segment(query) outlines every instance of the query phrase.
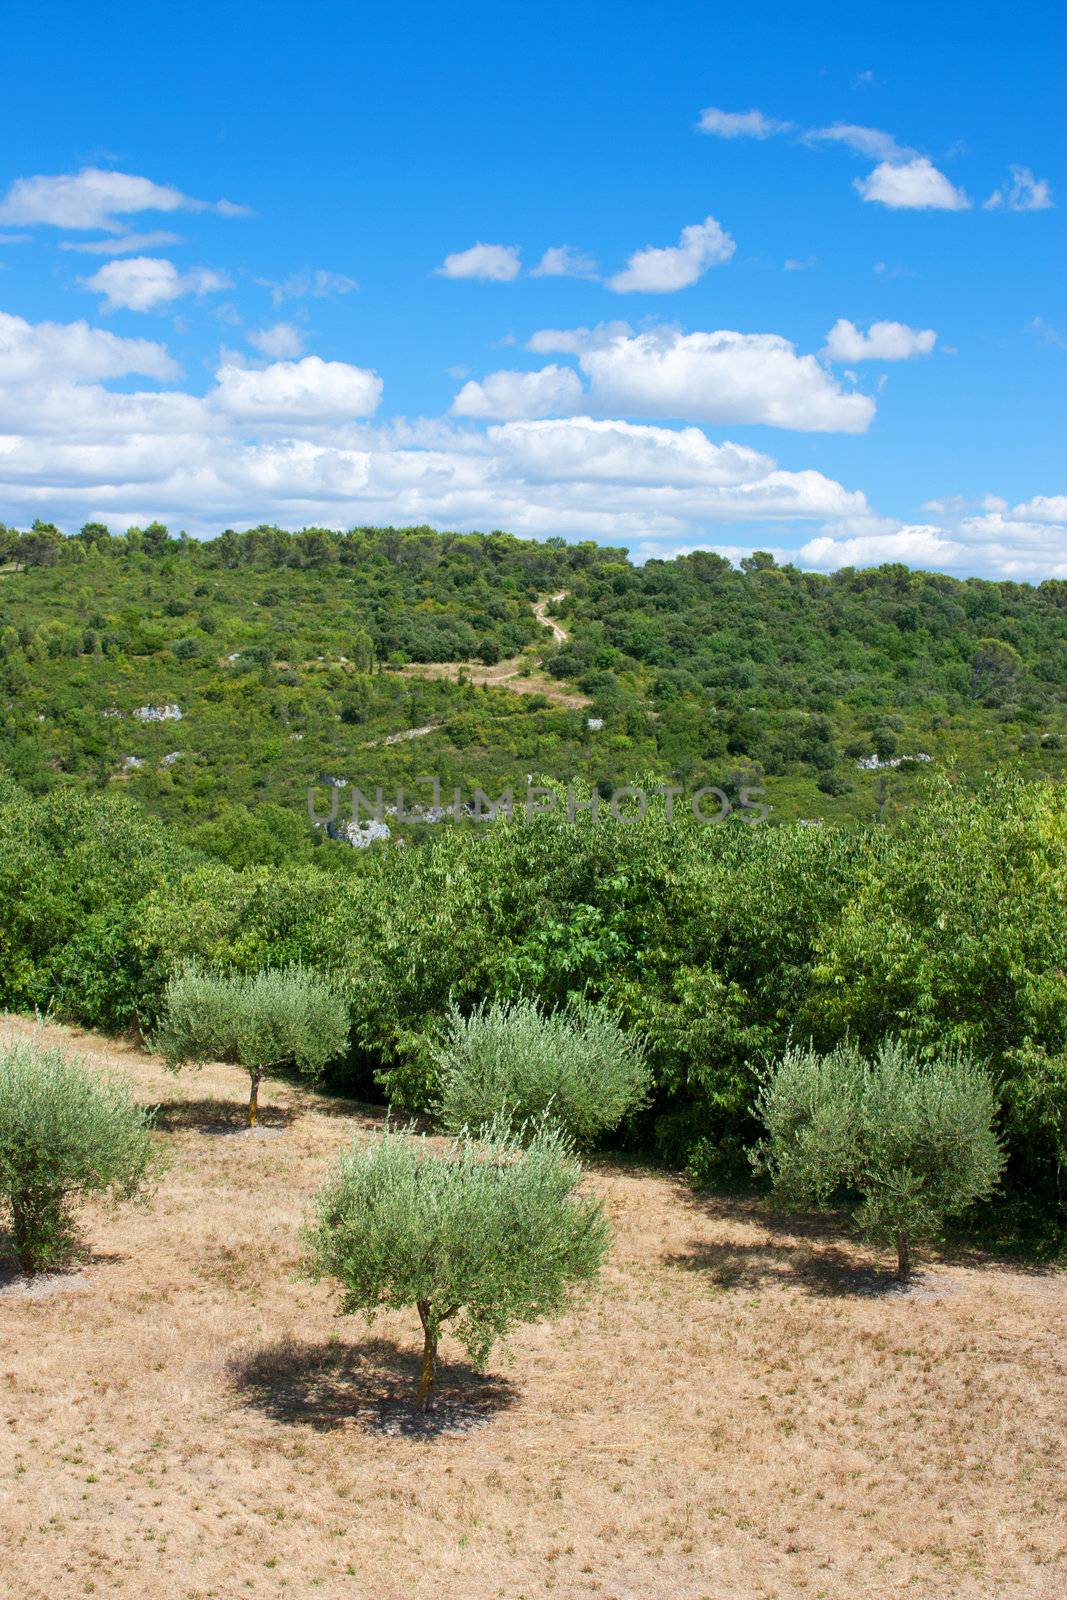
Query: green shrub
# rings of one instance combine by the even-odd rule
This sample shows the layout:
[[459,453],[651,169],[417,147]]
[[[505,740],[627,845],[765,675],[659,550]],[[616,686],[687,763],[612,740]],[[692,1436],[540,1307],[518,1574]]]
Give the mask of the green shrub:
[[0,1199],[8,1213],[15,1254],[24,1270],[31,1274],[62,1263],[74,1254],[77,1240],[75,1205],[84,1197],[97,1194],[115,1202],[132,1199],[145,1190],[161,1168],[150,1137],[151,1113],[131,1103],[126,1083],[100,1079],[56,1050],[44,1051],[18,1044],[0,1050]]
[[247,1126],[257,1125],[259,1086],[264,1070],[290,1064],[312,1079],[320,1076],[326,1064],[346,1047],[349,1023],[343,1001],[326,979],[300,967],[261,970],[250,975],[216,972],[189,963],[170,978],[165,989],[163,1019],[153,1043],[173,1071],[188,1062],[220,1061],[245,1067],[251,1079]]
[[582,1173],[560,1131],[541,1126],[525,1145],[501,1123],[488,1128],[484,1145],[463,1134],[443,1155],[432,1152],[423,1140],[395,1130],[342,1153],[318,1200],[314,1221],[308,1231],[311,1278],[333,1278],[342,1286],[341,1312],[373,1318],[379,1309],[417,1308],[423,1331],[423,1357],[416,1404],[431,1405],[437,1367],[437,1347],[443,1325],[448,1322],[475,1365],[483,1368],[495,1343],[517,1324],[560,1312],[574,1286],[594,1280],[602,1266],[610,1240],[600,1201],[577,1194]]
[[864,1237],[896,1245],[900,1279],[908,1277],[912,1241],[939,1238],[946,1220],[994,1191],[1004,1160],[993,1126],[997,1108],[994,1086],[986,1070],[952,1048],[928,1062],[918,1058],[897,1041],[885,1041],[872,1061],[865,1060],[853,1043],[846,1043],[824,1056],[810,1049],[790,1049],[769,1073],[757,1101],[768,1135],[754,1153],[754,1164],[769,1173],[776,1198],[790,1206],[827,1205],[859,1197],[853,1218]]
[[435,1052],[441,1085],[437,1111],[444,1127],[451,1132],[477,1128],[499,1116],[512,1128],[533,1127],[546,1117],[580,1145],[588,1145],[600,1133],[617,1127],[623,1116],[647,1099],[650,1077],[642,1039],[624,1031],[615,1012],[578,1001],[563,1009],[548,1012],[528,998],[509,1002],[480,1003],[466,1018],[453,1006],[447,1018],[443,1042]]

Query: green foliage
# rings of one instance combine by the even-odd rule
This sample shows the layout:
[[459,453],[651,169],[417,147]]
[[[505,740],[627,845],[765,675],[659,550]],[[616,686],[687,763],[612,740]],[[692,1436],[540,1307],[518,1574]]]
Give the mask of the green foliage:
[[0,1197],[8,1214],[15,1253],[24,1270],[33,1273],[62,1264],[74,1254],[77,1245],[76,1204],[90,1195],[115,1203],[133,1199],[148,1188],[161,1168],[150,1137],[151,1113],[131,1102],[127,1084],[100,1079],[57,1052],[16,1045],[0,1049]]
[[559,1132],[543,1126],[524,1142],[500,1124],[487,1128],[483,1144],[464,1134],[440,1155],[422,1140],[396,1131],[342,1153],[319,1198],[308,1237],[312,1278],[333,1278],[341,1288],[341,1312],[372,1318],[382,1308],[418,1310],[425,1337],[418,1402],[429,1403],[435,1378],[437,1342],[447,1322],[475,1364],[483,1367],[494,1345],[517,1324],[560,1313],[574,1288],[596,1278],[607,1253],[609,1236],[600,1201],[578,1194],[582,1173]]
[[613,1129],[647,1098],[651,1077],[640,1037],[624,1030],[617,1015],[606,1008],[573,1001],[567,1008],[548,1012],[532,1000],[480,1002],[467,1017],[452,1006],[446,1021],[443,1039],[435,1054],[440,1084],[437,1111],[443,1126],[453,1133],[468,1127],[475,1130],[495,1119],[512,1130],[533,1129],[548,1119],[582,1147],[590,1144],[599,1134]]
[[258,1085],[264,1070],[289,1064],[311,1079],[319,1077],[329,1060],[344,1051],[349,1028],[343,1000],[325,978],[300,967],[261,970],[249,975],[220,973],[189,964],[174,974],[166,984],[162,1021],[153,1043],[173,1071],[190,1062],[220,1061],[238,1065],[249,1071],[251,1082],[248,1122],[251,1128],[257,1121]]
[[993,1126],[997,1099],[989,1073],[952,1048],[922,1061],[898,1041],[884,1041],[870,1062],[848,1041],[825,1056],[811,1049],[790,1049],[770,1071],[757,1103],[768,1136],[753,1158],[769,1175],[776,1198],[791,1206],[826,1205],[858,1197],[853,1219],[866,1238],[897,1246],[899,1276],[908,1276],[912,1241],[940,1238],[946,1220],[959,1215],[996,1188],[1004,1160]]

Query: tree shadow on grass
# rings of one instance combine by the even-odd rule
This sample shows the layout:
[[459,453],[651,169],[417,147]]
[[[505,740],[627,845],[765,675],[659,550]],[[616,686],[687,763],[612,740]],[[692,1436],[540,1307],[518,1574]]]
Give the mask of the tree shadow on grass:
[[[213,1134],[239,1132],[247,1128],[247,1105],[236,1101],[225,1101],[213,1098],[189,1098],[160,1102],[155,1110],[153,1126],[156,1131],[171,1133],[191,1131]],[[296,1120],[297,1112],[290,1108],[260,1105],[257,1126],[278,1131],[288,1128]]]
[[751,1245],[698,1241],[687,1251],[667,1257],[668,1264],[685,1270],[705,1273],[717,1288],[756,1290],[772,1285],[797,1286],[809,1295],[822,1298],[885,1297],[905,1295],[924,1296],[932,1292],[931,1282],[921,1266],[914,1267],[908,1286],[900,1283],[894,1269],[877,1267],[859,1260],[854,1252],[831,1244],[814,1249],[800,1241],[784,1244],[769,1241]]
[[439,1369],[438,1396],[432,1412],[416,1411],[413,1402],[420,1362],[417,1348],[378,1338],[352,1345],[329,1341],[283,1340],[231,1359],[227,1366],[230,1383],[241,1400],[279,1423],[305,1425],[324,1432],[354,1425],[372,1433],[420,1438],[466,1433],[488,1424],[496,1414],[514,1404],[519,1394],[515,1385],[505,1378],[480,1374],[466,1362],[442,1362]]

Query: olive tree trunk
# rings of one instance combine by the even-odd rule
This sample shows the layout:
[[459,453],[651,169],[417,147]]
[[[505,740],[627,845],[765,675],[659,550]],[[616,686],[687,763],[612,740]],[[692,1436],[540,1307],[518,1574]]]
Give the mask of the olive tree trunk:
[[898,1230],[896,1236],[897,1254],[898,1258],[897,1275],[899,1281],[903,1283],[908,1281],[911,1269],[909,1239],[907,1233],[902,1230]]
[[421,1370],[416,1396],[416,1406],[423,1411],[432,1409],[437,1373],[438,1326],[432,1318],[430,1304],[426,1301],[418,1301],[417,1306],[424,1333],[424,1343]]
[[256,1128],[258,1117],[258,1095],[262,1072],[259,1068],[251,1070],[251,1086],[249,1102],[247,1112],[247,1124],[249,1129]]

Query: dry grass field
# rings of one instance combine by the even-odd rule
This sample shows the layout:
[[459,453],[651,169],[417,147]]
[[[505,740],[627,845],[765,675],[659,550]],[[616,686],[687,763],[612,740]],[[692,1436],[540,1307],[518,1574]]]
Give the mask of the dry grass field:
[[[559,1324],[521,1330],[486,1380],[467,1370],[446,1338],[444,1393],[471,1409],[482,1425],[466,1433],[410,1438],[394,1428],[417,1365],[417,1316],[388,1315],[372,1327],[335,1317],[328,1288],[300,1281],[300,1222],[332,1151],[375,1119],[268,1079],[264,1119],[277,1137],[218,1137],[220,1126],[236,1126],[247,1079],[222,1066],[172,1078],[150,1056],[70,1029],[46,1028],[47,1037],[130,1075],[158,1117],[173,1163],[150,1207],[88,1218],[92,1258],[62,1292],[30,1297],[10,1278],[0,1296],[0,1593],[30,1600],[84,1596],[230,1600],[243,1595],[358,1600],[521,1600],[544,1596],[671,1600],[1059,1597],[1067,1590],[1064,1533],[1067,1282],[974,1260],[932,1263],[911,1295],[882,1294],[869,1256],[831,1228],[785,1222],[753,1204],[697,1197],[671,1178],[604,1164],[590,1174],[614,1220],[615,1246],[600,1292]],[[8,1018],[0,1033],[27,1038],[34,1024]]]

